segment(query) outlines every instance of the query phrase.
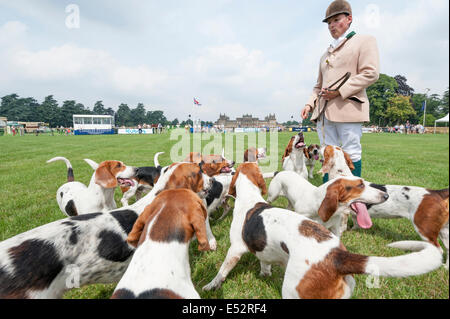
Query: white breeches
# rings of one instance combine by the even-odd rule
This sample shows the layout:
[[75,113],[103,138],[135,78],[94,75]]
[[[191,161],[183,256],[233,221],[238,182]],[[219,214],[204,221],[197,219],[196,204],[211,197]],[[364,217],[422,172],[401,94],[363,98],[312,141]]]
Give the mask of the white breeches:
[[362,159],[361,158],[362,150],[360,141],[362,134],[362,123],[358,122],[354,123],[346,122],[332,122],[325,118],[324,128],[325,134],[325,141],[323,140],[322,125],[322,121],[317,121],[317,130],[321,145],[332,145],[342,147],[343,150],[349,154],[353,162],[356,162]]

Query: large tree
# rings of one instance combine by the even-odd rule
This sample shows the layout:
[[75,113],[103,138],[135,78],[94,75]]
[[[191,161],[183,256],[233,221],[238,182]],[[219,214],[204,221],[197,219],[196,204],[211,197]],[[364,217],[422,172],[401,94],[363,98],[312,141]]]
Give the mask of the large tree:
[[398,84],[396,80],[389,76],[381,73],[379,79],[373,84],[367,88],[367,93],[370,104],[370,123],[382,126],[386,125],[389,121],[387,114],[388,100],[396,96],[396,92],[398,88]]
[[65,127],[72,127],[73,125],[73,115],[76,114],[91,114],[91,111],[85,108],[83,104],[79,103],[78,102],[77,104],[75,100],[65,100],[61,108],[61,124]]
[[152,124],[157,124],[161,123],[163,125],[167,125],[168,123],[167,119],[164,115],[164,112],[160,110],[157,110],[153,111],[148,111],[146,115],[146,122]]
[[133,125],[131,121],[131,112],[129,106],[126,104],[123,103],[119,105],[118,110],[116,113],[116,117],[115,122],[117,126],[131,126]]
[[145,123],[146,119],[146,111],[144,105],[141,103],[137,103],[139,104],[135,108],[131,110],[130,115],[131,121],[135,126],[141,124]]
[[39,104],[35,99],[31,97],[25,98],[21,98],[16,94],[12,94],[2,97],[2,101],[0,105],[0,115],[8,118],[8,120],[17,121],[39,121],[37,112]]
[[50,127],[55,127],[61,125],[62,125],[61,120],[61,110],[58,105],[58,103],[53,97],[53,95],[48,95],[50,96],[45,97],[44,101],[39,106],[37,111],[39,120],[40,121],[47,123],[49,123]]
[[388,100],[388,107],[386,111],[386,115],[389,120],[389,124],[399,124],[404,123],[416,114],[414,110],[411,105],[409,97],[400,95],[396,95],[398,96],[393,97]]
[[442,100],[442,114],[445,115],[449,113],[449,88],[446,88],[448,89],[444,92]]
[[414,95],[414,89],[411,87],[406,83],[407,81],[406,77],[401,75],[396,75],[394,78],[396,81],[398,85],[398,88],[396,89],[396,93],[400,95],[406,96],[410,96]]
[[93,110],[93,114],[98,115],[106,115],[107,113],[106,109],[105,109],[102,101],[97,101],[94,105]]

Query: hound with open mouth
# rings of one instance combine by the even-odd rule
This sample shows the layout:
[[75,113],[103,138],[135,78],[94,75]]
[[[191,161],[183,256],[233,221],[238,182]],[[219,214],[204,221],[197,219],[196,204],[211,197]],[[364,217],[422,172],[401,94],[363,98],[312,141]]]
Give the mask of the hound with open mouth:
[[314,169],[316,162],[320,160],[320,146],[317,144],[310,144],[304,151],[306,159],[306,165],[308,172],[308,177],[309,179],[313,179],[314,175]]
[[[389,199],[385,202],[379,205],[370,205],[367,207],[370,218],[406,218],[411,221],[416,231],[422,239],[431,243],[442,250],[438,239],[442,239],[441,240],[447,252],[447,256],[445,267],[449,269],[449,188],[437,190],[428,189],[423,187],[400,185],[383,185],[371,184],[389,195]],[[348,154],[339,147],[328,145],[322,151],[324,159],[324,163],[320,172],[329,174],[330,179],[336,178],[342,176],[352,176],[353,164]],[[341,232],[345,231],[347,227],[348,215],[351,215],[355,229],[360,227],[359,223],[353,211],[348,211],[348,214],[342,214]]]
[[336,236],[340,237],[341,214],[345,213],[348,209],[352,209],[356,213],[358,223],[361,227],[366,229],[372,227],[372,222],[367,211],[367,205],[373,205],[385,202],[389,197],[385,192],[381,192],[376,187],[360,178],[354,177],[343,177],[332,180],[317,187],[305,179],[301,178],[297,173],[289,171],[282,171],[277,174],[270,183],[268,191],[268,202],[273,202],[280,196],[287,197],[289,204],[296,212],[324,225],[328,229],[332,231]]
[[303,132],[300,132],[296,135],[291,137],[290,141],[284,152],[282,159],[282,166],[283,170],[289,171],[293,171],[297,173],[301,176],[306,179],[308,178],[308,171],[306,165],[306,157],[304,151],[306,147]]
[[54,157],[46,162],[49,163],[60,160],[65,162],[67,167],[67,182],[57,189],[56,198],[61,211],[68,216],[75,216],[88,213],[99,212],[106,212],[117,207],[114,197],[114,193],[115,187],[119,185],[123,187],[128,186],[134,186],[135,182],[133,179],[136,175],[136,168],[132,166],[128,166],[120,161],[105,161],[98,164],[91,160],[84,159],[92,168],[95,163],[95,170],[87,187],[81,182],[74,181],[73,169],[69,160],[63,157]]
[[189,189],[198,195],[203,202],[210,191],[213,178],[204,174],[199,165],[192,163],[175,163],[162,169],[163,173],[151,192],[132,205],[102,213],[98,212],[69,217],[46,224],[17,235],[0,242],[0,299],[12,298],[27,299],[61,298],[66,291],[74,287],[100,283],[104,284],[117,283],[124,274],[133,255],[135,248],[127,243],[127,237],[139,216],[143,213],[146,207],[153,202],[156,196],[166,190],[177,189]]
[[[271,276],[271,264],[281,264],[285,269],[281,293],[284,299],[302,298],[307,299],[324,299],[351,298],[355,285],[353,274],[368,274],[381,276],[398,277],[412,276],[427,273],[439,267],[442,256],[436,247],[426,242],[408,241],[390,243],[390,247],[416,251],[409,254],[392,257],[384,257],[366,256],[349,252],[338,238],[321,225],[301,215],[288,210],[269,205],[262,197],[266,192],[266,185],[260,170],[256,163],[244,163],[238,167],[230,187],[230,194],[236,196],[234,211],[230,231],[230,245],[225,259],[216,276],[202,289],[207,290],[218,289],[245,253],[252,252],[260,261],[262,276]],[[335,202],[342,201],[356,204],[360,201],[377,203],[385,201],[385,193],[375,188],[371,188],[361,178],[341,178],[328,187],[330,193],[328,198],[323,199],[324,204],[323,213],[328,214]],[[339,190],[343,190],[343,197],[336,197],[332,193]],[[278,174],[286,173],[297,174],[287,171]]]
[[201,154],[198,152],[190,152],[188,156],[183,160],[186,162],[190,162],[199,164],[199,163],[203,162],[202,168],[207,175],[211,177],[223,173],[231,173],[233,169],[235,162],[231,160],[226,159],[224,156],[224,149],[221,155],[214,155],[216,154],[208,155]]

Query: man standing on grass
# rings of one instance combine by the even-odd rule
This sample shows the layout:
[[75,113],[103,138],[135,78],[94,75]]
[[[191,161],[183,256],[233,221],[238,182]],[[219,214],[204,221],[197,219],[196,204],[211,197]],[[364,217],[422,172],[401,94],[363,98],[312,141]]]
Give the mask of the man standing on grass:
[[[361,158],[362,150],[360,141],[362,134],[362,122],[369,122],[369,102],[366,92],[366,88],[377,81],[379,76],[379,58],[376,40],[372,36],[356,34],[350,27],[352,22],[352,10],[350,4],[343,0],[335,0],[329,5],[323,22],[327,23],[329,31],[333,39],[330,46],[320,59],[318,79],[312,94],[301,113],[302,118],[306,119],[309,113],[313,112],[311,120],[317,122],[317,130],[321,145],[332,145],[341,146],[350,156],[355,167],[352,173],[357,176],[361,176]],[[347,81],[343,80],[332,87],[329,87],[348,72],[350,72],[350,76]],[[324,175],[324,182],[328,181],[328,174]]]

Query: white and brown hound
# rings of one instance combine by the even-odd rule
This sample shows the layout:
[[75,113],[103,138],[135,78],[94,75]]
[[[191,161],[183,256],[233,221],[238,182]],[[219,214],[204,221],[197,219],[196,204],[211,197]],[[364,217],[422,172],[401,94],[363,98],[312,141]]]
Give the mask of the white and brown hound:
[[332,231],[336,236],[340,237],[341,213],[350,208],[355,211],[358,223],[364,228],[370,228],[372,224],[370,217],[367,211],[366,204],[372,205],[386,201],[388,197],[387,193],[383,193],[383,201],[375,200],[374,193],[380,193],[378,189],[362,179],[355,177],[341,177],[330,181],[317,187],[294,172],[290,171],[281,171],[272,180],[269,186],[268,197],[268,202],[273,202],[280,195],[286,196],[290,204],[294,211],[315,221],[322,224],[328,229]]
[[115,188],[118,184],[122,186],[129,185],[134,185],[133,179],[136,175],[136,168],[131,166],[126,166],[122,161],[104,161],[98,165],[94,162],[88,159],[84,159],[92,168],[95,163],[95,170],[87,187],[81,182],[74,181],[73,169],[69,160],[63,157],[54,157],[46,162],[49,163],[60,160],[65,162],[67,167],[67,183],[63,184],[56,192],[56,199],[61,211],[68,216],[75,216],[88,213],[97,212],[106,212],[117,207],[114,197]]
[[[350,298],[355,285],[353,274],[367,274],[400,277],[417,275],[429,272],[439,267],[442,254],[430,243],[408,241],[393,243],[388,246],[403,249],[413,250],[419,252],[393,257],[371,257],[348,252],[338,238],[321,225],[305,217],[288,210],[270,206],[260,194],[265,194],[266,187],[260,170],[256,163],[243,163],[237,170],[229,191],[236,196],[235,206],[230,232],[231,245],[225,260],[215,278],[202,289],[207,290],[219,288],[244,253],[253,252],[260,261],[261,267],[261,275],[271,275],[271,264],[280,264],[286,268],[282,288],[282,298]],[[381,202],[385,200],[384,192],[368,188],[362,179],[352,178],[349,185],[352,189],[349,198],[367,197],[372,202]]]
[[310,144],[305,151],[305,155],[306,159],[305,161],[308,172],[308,178],[313,180],[314,176],[314,170],[316,162],[319,161],[320,155],[320,146],[317,144]]
[[306,157],[305,153],[306,149],[306,145],[304,141],[304,137],[303,132],[300,132],[296,135],[291,137],[290,141],[288,144],[282,157],[282,170],[293,171],[297,173],[301,176],[306,179],[308,178],[308,173],[306,165]]
[[[415,230],[423,240],[430,242],[440,249],[442,249],[437,239],[441,239],[447,252],[447,258],[445,266],[448,270],[449,263],[449,189],[433,190],[421,187],[398,185],[384,185],[370,184],[389,194],[389,199],[385,202],[379,205],[368,205],[367,209],[371,218],[406,218],[411,221]],[[334,146],[326,146],[323,151],[324,157],[324,164],[321,171],[329,174],[329,178],[335,178],[339,176],[352,176],[351,171],[351,161],[345,160],[348,156],[341,148]],[[343,220],[342,230],[345,230],[347,226],[347,219]],[[354,228],[359,228],[352,213]]]
[[131,206],[114,210],[107,213],[91,213],[67,218],[43,225],[0,242],[0,298],[61,298],[64,292],[74,287],[98,283],[117,283],[125,272],[135,248],[126,242],[127,237],[138,217],[153,200],[157,193],[167,189],[184,188],[190,189],[202,198],[206,197],[211,185],[211,178],[202,172],[198,164],[191,163],[177,163],[163,169],[164,173],[155,185],[151,192]]
[[136,298],[159,299],[179,299],[183,298],[194,299],[200,298],[192,283],[189,259],[189,244],[194,235],[197,237],[199,251],[205,251],[210,249],[206,234],[205,220],[207,216],[206,208],[200,198],[193,191],[186,189],[174,189],[162,191],[137,219],[127,239],[128,243],[137,248],[125,273],[117,285],[111,299],[132,299]]
[[208,176],[212,177],[218,174],[223,173],[231,173],[235,162],[229,160],[224,157],[224,150],[221,155],[203,155],[197,152],[190,152],[188,156],[183,160],[186,162],[190,162],[199,164],[199,163],[203,162],[202,168]]
[[161,173],[161,167],[158,161],[158,156],[165,152],[159,152],[155,154],[154,159],[155,166],[145,166],[136,168],[136,177],[134,177],[134,185],[124,186],[120,187],[123,194],[121,201],[123,206],[128,206],[128,201],[134,196],[136,196],[136,201],[143,197],[143,195],[149,192],[153,188],[157,181]]
[[[159,177],[162,168],[159,164],[155,167],[136,167],[136,176],[129,179],[133,180],[133,183],[130,182],[120,186],[121,191],[123,195],[121,200],[122,206],[128,206],[128,201],[132,196],[136,195],[136,201],[143,197],[144,194],[151,190]],[[88,159],[84,159],[95,171],[98,167],[98,163]],[[156,156],[163,153],[162,152],[155,155]]]

